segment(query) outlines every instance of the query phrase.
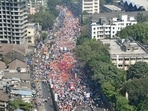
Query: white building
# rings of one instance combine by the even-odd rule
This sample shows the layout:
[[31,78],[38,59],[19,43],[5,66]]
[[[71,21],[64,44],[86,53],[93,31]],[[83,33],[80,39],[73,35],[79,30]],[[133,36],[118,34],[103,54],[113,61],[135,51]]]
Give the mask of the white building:
[[85,13],[85,12],[90,14],[99,13],[100,11],[100,0],[79,0],[81,12],[84,13]]
[[118,17],[115,17],[110,20],[105,19],[107,18],[100,18],[99,21],[92,21],[90,25],[90,34],[92,39],[101,39],[108,38],[112,38],[116,37],[116,33],[127,26],[128,26],[132,25],[137,24],[137,20],[133,17],[129,17],[128,15],[121,15],[117,18]]

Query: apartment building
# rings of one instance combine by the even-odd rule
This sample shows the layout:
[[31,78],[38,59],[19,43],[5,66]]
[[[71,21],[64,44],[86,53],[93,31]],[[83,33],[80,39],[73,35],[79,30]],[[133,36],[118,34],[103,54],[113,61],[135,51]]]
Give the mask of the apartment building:
[[0,43],[4,43],[17,44],[21,45],[20,44],[24,45],[25,44],[25,40],[27,36],[27,0],[1,0],[0,3]]
[[92,20],[92,21],[89,28],[90,32],[90,35],[92,39],[98,39],[96,40],[100,39],[109,38],[114,38],[116,37],[116,33],[127,26],[128,26],[132,25],[137,24],[137,20],[133,17],[131,17],[127,15],[120,15],[117,17],[115,17],[111,19],[103,18],[104,17],[100,18],[99,19],[98,21],[94,20]]
[[117,68],[127,70],[131,64],[132,65],[135,64],[135,63],[140,61],[145,62],[147,62],[148,64],[148,50],[141,45],[137,42],[135,41],[131,38],[127,39],[108,39],[100,40],[104,43],[102,44],[109,44],[110,48],[109,46],[110,60],[111,60],[113,64],[117,66]]
[[100,0],[79,0],[80,8],[82,13],[86,13],[84,12],[91,14],[99,13],[100,11]]
[[37,35],[39,32],[37,31],[39,31],[37,27],[37,24],[35,23],[28,23],[27,32],[27,38],[28,46],[35,46],[36,38],[37,40]]

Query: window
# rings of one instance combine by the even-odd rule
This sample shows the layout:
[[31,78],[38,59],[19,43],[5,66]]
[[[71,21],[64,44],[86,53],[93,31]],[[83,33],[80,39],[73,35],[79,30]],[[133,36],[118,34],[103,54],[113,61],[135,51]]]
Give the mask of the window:
[[19,37],[16,37],[17,40],[19,40]]
[[135,60],[135,58],[131,58],[131,60]]
[[122,61],[124,59],[120,58],[119,57],[119,61]]
[[123,60],[128,61],[129,61],[129,58],[126,58]]
[[120,67],[124,67],[122,65],[118,65]]

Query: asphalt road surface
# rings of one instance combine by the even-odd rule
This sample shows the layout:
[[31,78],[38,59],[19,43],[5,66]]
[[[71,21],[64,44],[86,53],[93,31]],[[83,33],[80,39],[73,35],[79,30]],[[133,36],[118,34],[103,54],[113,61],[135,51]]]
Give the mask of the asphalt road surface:
[[[54,111],[54,107],[52,101],[50,90],[48,85],[46,84],[48,83],[45,83],[41,82],[42,90],[43,98],[44,98],[48,99],[47,102],[44,103],[46,110],[47,111]],[[49,96],[49,99],[48,98]]]

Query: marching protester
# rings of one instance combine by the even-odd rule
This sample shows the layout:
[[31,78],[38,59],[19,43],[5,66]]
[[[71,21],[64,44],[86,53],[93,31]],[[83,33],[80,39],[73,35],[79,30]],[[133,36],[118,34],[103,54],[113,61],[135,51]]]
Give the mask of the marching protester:
[[[95,90],[90,88],[94,85],[90,83],[89,84],[87,75],[83,74],[83,73],[77,66],[76,68],[77,61],[75,55],[73,51],[76,45],[76,42],[77,38],[80,34],[80,32],[79,19],[73,16],[72,12],[70,11],[65,7],[61,6],[57,6],[57,8],[60,12],[59,16],[56,20],[57,23],[55,27],[56,27],[56,31],[52,30],[49,34],[50,36],[54,36],[53,41],[55,42],[52,44],[47,46],[47,44],[41,41],[37,47],[34,51],[33,59],[35,62],[35,69],[33,73],[33,76],[34,80],[39,79],[45,80],[49,82],[52,89],[55,95],[55,100],[60,110],[61,111],[79,111],[79,108],[83,109],[87,109],[87,111],[97,111],[92,98],[91,100],[91,97],[95,91]],[[45,102],[51,97],[44,98],[41,94],[40,87],[38,87],[37,90],[37,96],[41,97],[44,103]],[[50,58],[44,57],[48,55],[49,56],[50,54]],[[38,104],[42,104],[41,100]]]

